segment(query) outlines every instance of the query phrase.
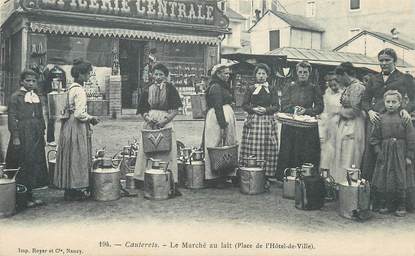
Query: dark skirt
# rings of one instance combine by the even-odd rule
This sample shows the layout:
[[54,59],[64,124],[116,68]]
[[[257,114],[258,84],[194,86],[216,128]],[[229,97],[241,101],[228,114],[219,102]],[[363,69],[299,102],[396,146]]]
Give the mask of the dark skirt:
[[265,160],[264,168],[267,176],[275,176],[278,156],[278,127],[273,115],[262,115],[250,114],[245,121],[243,128],[241,145],[240,162],[244,164],[244,160],[250,156],[255,155],[260,160]]
[[31,189],[45,186],[49,184],[49,180],[47,168],[47,163],[45,153],[45,145],[43,125],[41,120],[33,118],[34,119],[22,120],[19,123],[19,132],[20,146],[17,147],[13,145],[13,141],[10,137],[6,158],[6,168],[11,169],[22,167],[21,171],[17,176],[16,183],[25,185],[30,192]]
[[375,168],[373,174],[372,185],[376,190],[377,192],[390,193],[402,191],[405,191],[415,186],[415,176],[413,166],[406,164],[406,140],[392,138],[383,140],[382,145],[382,150],[378,155]]
[[283,124],[281,130],[281,137],[280,150],[278,158],[277,171],[277,179],[282,180],[283,178],[285,168],[293,168],[301,166],[304,163],[312,163],[317,169],[320,161],[320,142],[318,130],[318,126],[308,128],[296,127]]

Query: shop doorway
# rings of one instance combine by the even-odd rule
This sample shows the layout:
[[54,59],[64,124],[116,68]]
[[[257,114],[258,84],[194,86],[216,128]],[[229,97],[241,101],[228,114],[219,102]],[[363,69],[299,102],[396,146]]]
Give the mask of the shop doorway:
[[135,110],[137,106],[140,89],[142,81],[142,77],[141,71],[143,67],[144,46],[147,42],[135,40],[120,40],[119,47],[119,57],[121,80],[121,105],[123,114],[135,114]]

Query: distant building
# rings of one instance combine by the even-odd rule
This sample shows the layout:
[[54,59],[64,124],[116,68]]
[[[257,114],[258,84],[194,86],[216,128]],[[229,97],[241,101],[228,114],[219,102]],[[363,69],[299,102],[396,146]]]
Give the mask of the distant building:
[[402,37],[393,30],[394,34],[387,34],[379,32],[370,31],[364,30],[356,35],[345,42],[336,47],[334,50],[339,52],[358,53],[371,57],[376,58],[379,51],[385,48],[391,48],[395,50],[398,56],[398,64],[406,67],[400,69],[402,70],[410,72],[413,74],[415,73],[415,41]]
[[228,17],[229,21],[229,26],[231,30],[231,34],[227,34],[222,42],[221,49],[222,49],[222,53],[233,53],[239,51],[242,47],[241,41],[242,39],[242,27],[244,22],[247,19],[229,7],[225,7],[224,13]]
[[324,28],[325,32],[323,36],[322,45],[322,49],[332,49],[356,35],[364,30],[373,31],[378,31],[385,34],[389,34],[391,29],[395,28],[403,35],[411,40],[415,40],[415,1],[411,0],[390,1],[368,0],[363,1],[361,0],[279,0],[278,2],[285,8],[288,13],[306,16]]
[[303,16],[289,14],[281,12],[275,12],[269,9],[257,22],[256,24],[252,26],[249,30],[251,42],[251,53],[256,54],[261,54],[283,47],[290,47],[314,49],[321,49],[323,32],[325,30],[309,19]]

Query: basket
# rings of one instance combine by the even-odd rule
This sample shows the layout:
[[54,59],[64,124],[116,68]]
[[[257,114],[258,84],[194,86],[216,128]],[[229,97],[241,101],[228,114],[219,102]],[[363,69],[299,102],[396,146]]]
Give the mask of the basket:
[[213,147],[209,147],[207,148],[210,160],[211,166],[212,171],[217,174],[225,174],[230,172],[234,170],[238,165],[238,145],[231,145],[233,146]]
[[164,128],[155,130],[149,130],[143,129],[142,132],[143,149],[144,153],[149,153],[162,152],[169,151],[171,150],[172,138],[172,129],[173,128],[169,127],[168,128]]
[[284,114],[283,115],[277,114],[277,120],[278,120],[283,124],[285,124],[291,126],[305,128],[316,127],[318,126],[318,122],[316,121],[311,121],[313,122],[307,121],[305,121],[294,119],[292,115]]

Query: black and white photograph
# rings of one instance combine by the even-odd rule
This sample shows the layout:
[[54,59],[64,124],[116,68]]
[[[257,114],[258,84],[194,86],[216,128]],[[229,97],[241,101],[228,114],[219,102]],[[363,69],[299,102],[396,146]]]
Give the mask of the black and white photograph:
[[0,0],[0,256],[165,256],[338,255],[415,255],[415,0],[350,0]]

